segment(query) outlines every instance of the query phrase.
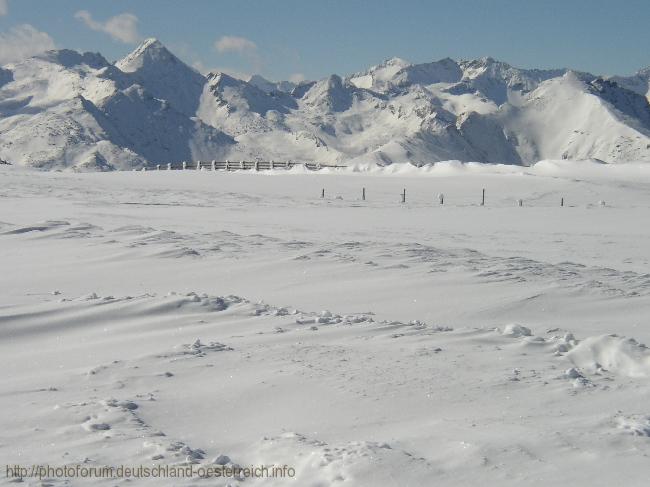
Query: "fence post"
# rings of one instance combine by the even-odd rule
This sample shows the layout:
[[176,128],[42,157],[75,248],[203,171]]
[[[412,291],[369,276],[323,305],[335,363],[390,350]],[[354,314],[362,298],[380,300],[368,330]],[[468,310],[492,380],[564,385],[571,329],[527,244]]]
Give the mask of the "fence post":
[[560,206],[563,207],[564,205],[564,199],[562,196],[561,201],[561,202]]
[[404,187],[401,197],[401,202],[404,203],[406,202],[406,190]]
[[482,197],[481,206],[484,206],[485,204],[485,190],[483,187],[482,192]]
[[444,205],[444,195],[445,194],[441,193],[438,195],[439,203],[440,205]]
[[255,171],[259,171],[259,161],[256,160],[254,164],[254,169]]
[[157,164],[156,166],[156,170],[158,170],[159,171],[161,166],[159,165],[161,164]]
[[184,161],[182,163],[182,169],[185,170],[187,169],[187,163],[188,162]]
[[240,169],[245,169],[245,165],[243,160],[241,161],[240,162]]
[[201,165],[201,161],[199,161],[201,160],[197,161],[196,166],[196,170],[200,170],[202,169]]
[[274,168],[274,161],[272,160],[270,160],[269,166],[272,171]]
[[172,165],[171,163],[167,163],[167,170],[171,170],[172,169]]
[[362,188],[362,200],[365,201],[366,199],[366,190],[365,188],[366,187]]
[[522,207],[523,205],[523,201],[522,199],[518,199],[517,202],[519,207]]
[[216,171],[216,162],[217,161],[213,160],[211,162],[211,169],[212,171]]
[[325,189],[323,188],[321,192],[321,198],[324,198],[325,196]]
[[225,165],[225,170],[228,171],[230,170],[230,164],[229,160],[226,160]]

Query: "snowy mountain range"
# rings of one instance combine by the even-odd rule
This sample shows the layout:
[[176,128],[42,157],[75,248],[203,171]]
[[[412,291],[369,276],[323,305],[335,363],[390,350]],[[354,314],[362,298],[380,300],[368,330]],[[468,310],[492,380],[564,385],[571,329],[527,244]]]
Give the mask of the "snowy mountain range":
[[416,65],[397,58],[344,78],[334,75],[316,82],[271,82],[256,74],[248,82],[220,73],[201,74],[186,65],[155,39],[149,39],[114,65],[98,54],[59,49],[0,68],[0,158],[11,163],[49,169],[106,170],[136,168],[186,160],[244,160],[313,161],[325,163],[372,162],[382,164],[407,161],[417,165],[444,160],[478,161],[491,163],[528,164],[544,159],[598,159],[605,162],[650,161],[650,67],[630,77],[605,78],[566,69],[548,70],[519,69],[490,58],[458,62],[451,59]]

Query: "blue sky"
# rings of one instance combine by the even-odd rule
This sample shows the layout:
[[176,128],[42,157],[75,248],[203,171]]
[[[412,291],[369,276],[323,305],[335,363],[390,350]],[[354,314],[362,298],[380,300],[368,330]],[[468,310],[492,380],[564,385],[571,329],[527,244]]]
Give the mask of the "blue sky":
[[413,62],[427,62],[449,56],[456,59],[489,56],[523,67],[568,67],[600,74],[629,74],[650,64],[650,38],[647,33],[650,16],[650,0],[565,0],[529,1],[525,0],[367,1],[322,0],[318,1],[224,0],[0,0],[0,64],[52,45],[86,51],[99,51],[110,60],[118,59],[132,50],[142,38],[157,37],[183,60],[203,70],[218,69],[242,75],[258,72],[271,79],[321,78],[331,73],[346,74],[364,69],[392,56],[399,56]]

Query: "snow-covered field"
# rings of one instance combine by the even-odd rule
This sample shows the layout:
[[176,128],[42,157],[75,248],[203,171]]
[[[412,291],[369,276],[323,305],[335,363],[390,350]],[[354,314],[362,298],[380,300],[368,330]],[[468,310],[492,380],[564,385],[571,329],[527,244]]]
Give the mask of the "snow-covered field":
[[[650,352],[642,343],[650,343],[650,165],[603,165],[589,162],[547,161],[530,168],[446,163],[423,169],[395,166],[367,171],[236,173],[186,171],[91,173],[87,174],[32,172],[14,167],[0,167],[0,456],[4,465],[77,465],[288,465],[295,469],[295,479],[135,479],[135,485],[317,485],[392,486],[521,485],[646,486],[650,475]],[[86,484],[90,481],[51,477],[47,485]],[[126,479],[95,479],[92,484],[121,485]],[[480,206],[482,188],[486,188],[486,206]]]

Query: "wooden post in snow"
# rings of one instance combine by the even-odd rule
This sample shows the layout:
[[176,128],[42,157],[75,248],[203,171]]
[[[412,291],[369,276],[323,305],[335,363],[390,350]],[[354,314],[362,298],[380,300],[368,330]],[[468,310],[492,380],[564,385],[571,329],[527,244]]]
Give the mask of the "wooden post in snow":
[[225,170],[228,171],[230,170],[230,164],[229,160],[226,160],[225,165]]
[[362,188],[362,200],[365,201],[366,199],[366,190],[365,188],[366,187]]
[[445,194],[441,193],[438,195],[439,203],[440,205],[444,205],[444,195]]
[[401,196],[401,202],[404,203],[406,202],[406,189],[404,188],[402,193]]
[[325,196],[325,189],[323,188],[321,192],[321,198],[324,198]]
[[517,202],[519,207],[522,207],[523,205],[523,201],[522,199],[518,199]]
[[167,163],[167,170],[172,170],[172,165],[171,163]]
[[563,207],[564,205],[564,199],[562,196],[561,201],[561,202],[560,206]]
[[216,171],[216,162],[217,161],[213,160],[211,162],[211,169],[212,171]]
[[201,160],[197,161],[196,166],[196,170],[200,170],[202,169],[201,165],[201,161],[199,161]]
[[483,187],[482,192],[482,197],[481,206],[484,206],[485,204],[485,190]]

